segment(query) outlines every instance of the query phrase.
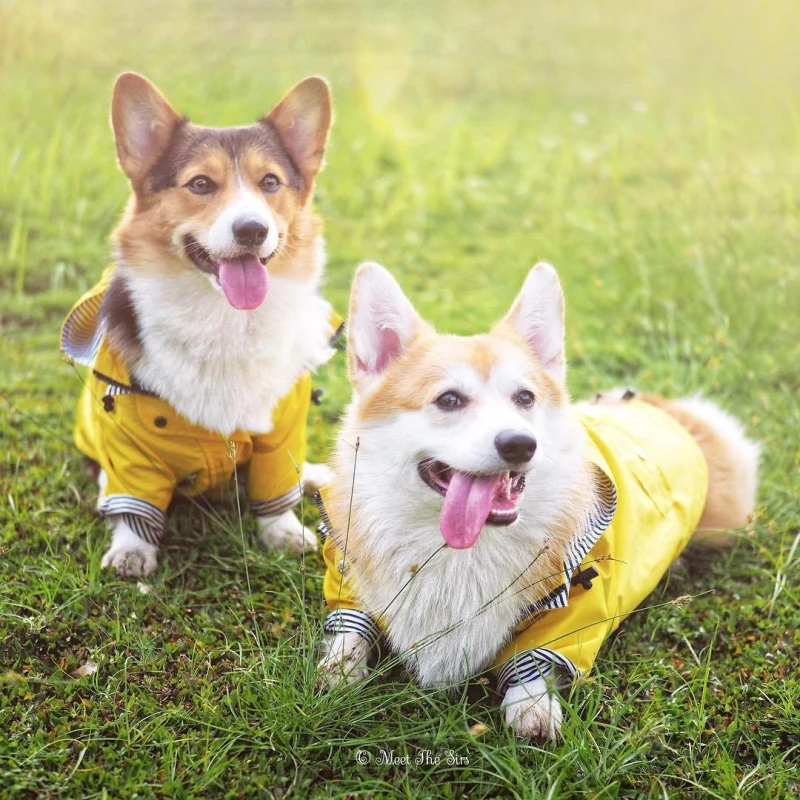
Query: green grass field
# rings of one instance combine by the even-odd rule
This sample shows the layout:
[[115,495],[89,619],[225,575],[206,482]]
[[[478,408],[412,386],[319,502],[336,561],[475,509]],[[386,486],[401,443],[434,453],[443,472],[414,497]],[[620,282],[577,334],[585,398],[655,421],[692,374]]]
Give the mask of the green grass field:
[[[771,2],[423,3],[100,2],[12,0],[0,4],[0,727],[0,797],[640,797],[789,798],[800,794],[800,507],[800,319],[800,6],[791,0]],[[144,72],[194,121],[218,125],[251,122],[303,75],[323,73],[333,84],[337,118],[317,197],[329,244],[327,295],[342,310],[355,264],[373,258],[392,268],[421,311],[445,331],[482,331],[509,306],[529,265],[544,258],[560,269],[567,296],[571,391],[578,398],[608,385],[630,384],[662,393],[708,392],[741,418],[765,447],[757,517],[729,551],[689,556],[649,599],[658,608],[633,616],[601,654],[596,670],[570,697],[561,744],[540,746],[516,742],[502,724],[491,684],[476,682],[456,698],[417,689],[396,669],[352,690],[316,696],[313,671],[320,637],[322,559],[261,550],[250,518],[239,519],[234,501],[217,507],[182,501],[172,514],[162,562],[146,593],[98,567],[107,536],[92,508],[96,493],[69,438],[82,375],[58,357],[58,330],[65,311],[107,264],[107,238],[127,198],[107,122],[111,84],[124,68]],[[323,458],[349,394],[341,355],[317,377],[327,396],[313,420],[313,456]],[[410,757],[411,765],[378,763],[381,749]],[[91,676],[73,674],[90,660],[98,666]],[[668,602],[684,595],[697,596],[686,606]]]

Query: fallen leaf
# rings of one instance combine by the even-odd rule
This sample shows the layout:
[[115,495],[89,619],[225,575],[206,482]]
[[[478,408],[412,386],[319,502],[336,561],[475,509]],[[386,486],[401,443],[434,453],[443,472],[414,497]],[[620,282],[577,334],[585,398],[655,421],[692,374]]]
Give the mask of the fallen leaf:
[[97,672],[98,666],[94,661],[88,661],[73,671],[72,674],[75,678],[80,678],[89,676]]

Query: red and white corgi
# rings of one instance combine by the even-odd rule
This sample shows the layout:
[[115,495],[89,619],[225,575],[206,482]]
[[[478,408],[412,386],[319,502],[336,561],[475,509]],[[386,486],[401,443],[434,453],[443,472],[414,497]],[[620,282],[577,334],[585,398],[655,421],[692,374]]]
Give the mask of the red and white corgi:
[[[76,443],[100,468],[100,510],[109,521],[113,541],[102,562],[125,575],[146,575],[155,570],[165,511],[175,491],[202,492],[229,481],[235,468],[249,466],[260,537],[267,545],[317,548],[315,534],[303,528],[291,508],[299,500],[298,465],[303,466],[309,371],[331,355],[332,311],[319,292],[324,263],[321,222],[311,209],[315,175],[320,170],[333,113],[328,83],[315,76],[296,84],[259,122],[243,127],[213,128],[194,125],[176,111],[153,85],[137,74],[123,74],[115,83],[111,116],[119,162],[133,190],[125,213],[114,234],[115,260],[100,283],[77,304],[64,325],[61,348],[71,358],[93,368],[79,407]],[[329,474],[323,465],[305,465],[303,481],[313,489]]]
[[573,679],[589,670],[604,638],[648,595],[696,529],[728,529],[744,525],[754,505],[759,447],[745,438],[739,423],[708,401],[603,396],[594,404],[571,406],[565,385],[564,302],[557,273],[545,263],[533,268],[507,316],[489,334],[469,337],[441,335],[421,319],[392,276],[377,264],[359,268],[352,288],[348,343],[354,397],[341,430],[333,462],[334,480],[319,496],[327,573],[325,577],[327,652],[319,667],[324,685],[365,677],[372,646],[383,636],[422,686],[451,686],[491,667],[496,673],[508,722],[520,736],[557,736],[562,710],[552,691],[553,683]]

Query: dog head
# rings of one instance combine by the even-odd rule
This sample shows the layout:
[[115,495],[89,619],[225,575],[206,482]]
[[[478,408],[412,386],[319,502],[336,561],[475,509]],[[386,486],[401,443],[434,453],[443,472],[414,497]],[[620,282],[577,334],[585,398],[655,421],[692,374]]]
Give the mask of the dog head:
[[323,79],[314,76],[296,84],[268,114],[250,127],[211,128],[194,125],[178,114],[156,88],[140,75],[130,73],[121,75],[115,84],[111,116],[120,166],[129,178],[134,195],[115,239],[128,268],[154,273],[193,270],[207,277],[235,309],[257,309],[267,294],[269,273],[302,278],[317,268],[311,260],[292,257],[305,245],[311,245],[317,233],[316,222],[309,209],[315,175],[320,169],[332,115],[329,87]]
[[578,452],[566,413],[563,294],[555,269],[544,263],[532,268],[507,316],[488,334],[470,337],[441,335],[422,320],[391,275],[379,265],[365,264],[356,273],[351,298],[348,339],[350,379],[356,392],[343,436],[349,440],[360,439],[355,489],[358,501],[377,508],[381,497],[391,498],[393,517],[409,529],[436,517],[445,542],[454,549],[472,548],[486,526],[518,526],[521,520],[557,504],[572,452]]

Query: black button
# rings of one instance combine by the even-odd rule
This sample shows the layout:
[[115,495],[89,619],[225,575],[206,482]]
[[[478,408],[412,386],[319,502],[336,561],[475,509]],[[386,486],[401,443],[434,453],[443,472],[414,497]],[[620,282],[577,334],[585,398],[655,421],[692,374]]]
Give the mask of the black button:
[[592,588],[592,580],[599,576],[598,570],[594,567],[589,567],[576,573],[571,580],[571,585],[576,586],[580,585],[587,591]]
[[167,422],[166,418],[162,416],[155,417],[154,424],[159,428],[164,428],[167,426]]

